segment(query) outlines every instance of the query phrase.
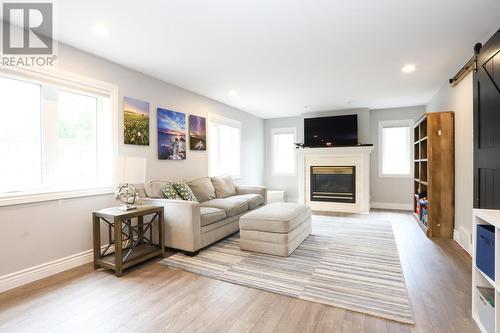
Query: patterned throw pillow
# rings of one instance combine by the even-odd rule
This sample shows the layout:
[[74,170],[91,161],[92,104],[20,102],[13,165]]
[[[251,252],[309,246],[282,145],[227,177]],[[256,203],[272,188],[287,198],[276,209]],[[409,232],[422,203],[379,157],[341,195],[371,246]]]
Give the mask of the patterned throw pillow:
[[182,200],[182,198],[177,192],[172,183],[169,182],[161,186],[161,189],[165,198],[169,199],[178,200]]
[[182,182],[174,182],[172,184],[175,189],[181,197],[183,200],[192,201],[198,201],[196,197],[190,188],[186,183]]

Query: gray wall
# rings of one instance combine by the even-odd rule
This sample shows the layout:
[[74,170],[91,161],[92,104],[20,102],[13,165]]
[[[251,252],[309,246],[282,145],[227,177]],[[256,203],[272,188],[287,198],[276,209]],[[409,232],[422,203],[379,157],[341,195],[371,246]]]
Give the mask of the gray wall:
[[365,143],[370,143],[370,114],[369,109],[353,109],[349,110],[339,110],[314,113],[309,113],[301,117],[279,118],[265,120],[265,184],[270,189],[281,190],[285,190],[285,201],[297,202],[298,198],[298,180],[296,176],[272,176],[271,141],[271,128],[278,128],[295,127],[297,130],[297,142],[303,143],[304,139],[303,137],[304,131],[304,118],[339,115],[358,114],[358,123],[359,141]]
[[[59,65],[61,69],[114,84],[119,87],[119,142],[123,142],[123,116],[121,110],[123,96],[129,96],[150,102],[150,147],[144,147],[119,145],[120,154],[147,157],[147,179],[167,179],[178,180],[206,176],[208,172],[207,152],[188,152],[187,161],[158,161],[156,150],[156,107],[159,106],[189,114],[205,116],[210,112],[241,121],[242,127],[241,183],[261,185],[264,181],[264,157],[262,153],[264,146],[264,123],[262,119],[207,98],[166,83],[67,46],[59,44]],[[92,248],[90,211],[117,204],[110,195],[106,195],[4,207],[0,207],[0,221],[3,236],[0,248],[0,276],[85,251]]]
[[[358,114],[358,129],[359,141],[363,143],[370,143],[374,144],[374,149],[371,155],[371,179],[370,183],[371,201],[374,202],[385,204],[385,208],[392,208],[398,206],[405,205],[409,207],[412,203],[412,184],[413,180],[409,179],[393,178],[380,178],[378,175],[378,152],[377,148],[378,140],[378,122],[382,120],[417,119],[424,113],[424,106],[416,106],[418,107],[399,108],[384,110],[378,110],[360,109],[333,111],[311,114],[307,114],[307,117],[320,116],[354,114]],[[265,152],[266,156],[265,161],[265,172],[266,186],[271,189],[285,190],[286,201],[296,201],[298,198],[297,188],[298,186],[297,177],[289,176],[273,176],[271,168],[271,129],[282,127],[297,127],[297,142],[303,142],[303,123],[304,117],[265,119]]]
[[413,201],[412,195],[413,191],[413,178],[379,177],[379,159],[378,138],[379,140],[378,126],[380,121],[393,120],[402,120],[411,119],[415,121],[419,119],[425,111],[425,106],[416,106],[414,107],[400,108],[371,110],[370,115],[370,142],[374,144],[374,149],[372,152],[370,159],[371,166],[370,171],[370,187],[371,201],[374,208],[380,207],[383,208],[405,208],[412,209]]
[[[472,233],[473,203],[473,76],[470,74],[455,87],[451,88],[447,82],[442,87],[428,103],[426,106],[426,112],[455,111],[455,230],[462,234],[462,227],[467,233]],[[465,239],[456,239],[467,250],[469,250],[470,238],[467,234]]]

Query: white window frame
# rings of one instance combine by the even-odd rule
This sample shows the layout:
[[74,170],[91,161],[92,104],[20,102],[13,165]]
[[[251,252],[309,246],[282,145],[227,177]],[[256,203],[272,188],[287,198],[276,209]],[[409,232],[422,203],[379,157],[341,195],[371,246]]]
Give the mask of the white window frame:
[[272,128],[271,131],[271,172],[272,176],[297,176],[297,157],[294,152],[293,165],[293,171],[290,173],[279,173],[275,172],[275,157],[274,159],[275,154],[274,135],[279,134],[293,134],[294,138],[294,142],[297,142],[297,127],[290,127],[286,128]]
[[[83,76],[78,74],[56,69],[14,68],[0,67],[0,75],[7,78],[48,85],[54,85],[63,90],[80,93],[87,92],[91,95],[93,94],[109,96],[111,104],[112,148],[112,154],[113,164],[118,153],[118,87],[112,84]],[[5,206],[48,201],[91,196],[109,194],[114,193],[114,186],[116,176],[113,167],[112,176],[113,179],[109,181],[109,185],[97,186],[90,188],[74,188],[68,187],[44,189],[9,193],[0,193],[0,207]],[[98,127],[98,131],[104,130]]]
[[[413,132],[414,120],[410,119],[405,119],[403,120],[393,120],[379,121],[378,128],[378,169],[379,177],[384,178],[414,178],[414,151],[413,147],[414,141],[414,134]],[[408,127],[410,136],[409,140],[410,148],[409,146],[410,156],[410,169],[408,174],[387,174],[383,173],[383,151],[382,147],[383,137],[383,129],[390,127]]]
[[239,137],[238,141],[239,149],[239,167],[238,174],[234,175],[232,174],[233,179],[240,179],[241,177],[242,143],[242,122],[229,118],[216,114],[210,113],[208,115],[207,130],[208,164],[208,172],[210,177],[215,176],[221,176],[219,175],[212,174],[211,165],[211,152],[213,148],[211,140],[211,132],[210,134],[211,128],[211,122],[215,122],[221,124],[233,127],[237,127],[239,130]]

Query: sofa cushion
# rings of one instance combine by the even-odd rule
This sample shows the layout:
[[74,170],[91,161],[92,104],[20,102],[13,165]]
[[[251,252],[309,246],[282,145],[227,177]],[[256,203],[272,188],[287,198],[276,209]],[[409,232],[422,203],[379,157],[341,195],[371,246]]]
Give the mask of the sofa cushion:
[[225,211],[227,216],[230,217],[235,216],[248,210],[248,204],[246,199],[236,197],[232,196],[234,197],[222,198],[213,199],[202,203],[200,206],[205,207],[212,207],[221,209]]
[[215,190],[216,197],[219,198],[225,198],[227,197],[236,195],[236,188],[233,181],[232,177],[229,175],[222,175],[224,176],[215,177],[211,178],[211,181]]
[[236,198],[241,198],[246,200],[248,204],[249,208],[247,209],[252,210],[263,204],[264,204],[264,198],[262,195],[258,194],[248,194],[244,195],[240,195],[232,196]]
[[188,182],[188,184],[191,189],[199,202],[202,202],[216,198],[216,194],[210,178],[206,177],[202,177]]
[[226,218],[226,214],[224,210],[216,208],[210,207],[200,207],[200,212],[201,226],[203,227],[211,224]]
[[161,186],[166,185],[172,183],[168,181],[151,180],[153,181],[150,181],[146,182],[145,187],[145,191],[147,196],[151,198],[164,198],[164,195]]
[[240,218],[240,230],[251,230],[282,233],[288,233],[306,220],[310,218],[311,214],[311,210],[307,205],[292,203],[272,203],[258,209],[251,211]]
[[165,198],[170,199],[178,200],[182,200],[182,198],[177,192],[171,182],[161,186],[161,189],[163,193]]
[[190,188],[186,183],[182,182],[174,182],[172,184],[175,189],[181,197],[183,200],[192,201],[197,201],[197,199]]

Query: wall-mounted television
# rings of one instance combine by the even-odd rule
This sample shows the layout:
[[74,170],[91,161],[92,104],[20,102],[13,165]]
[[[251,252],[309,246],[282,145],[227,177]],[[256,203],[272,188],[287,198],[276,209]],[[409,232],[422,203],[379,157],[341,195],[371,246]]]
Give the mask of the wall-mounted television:
[[304,147],[322,147],[345,146],[349,146],[358,145],[358,131],[357,114],[352,115],[332,116],[327,117],[309,118],[304,119]]

